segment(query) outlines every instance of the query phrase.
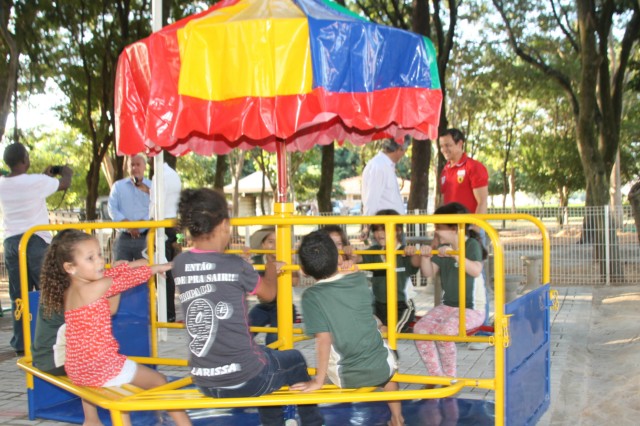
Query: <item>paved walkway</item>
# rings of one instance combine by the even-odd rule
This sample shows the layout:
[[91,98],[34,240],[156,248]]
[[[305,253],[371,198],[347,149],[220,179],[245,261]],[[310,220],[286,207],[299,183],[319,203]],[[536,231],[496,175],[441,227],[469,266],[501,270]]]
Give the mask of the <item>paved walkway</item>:
[[[553,412],[562,372],[570,351],[584,335],[591,312],[592,287],[559,287],[559,311],[551,311],[552,322],[551,363],[551,407],[538,423],[542,425],[552,424],[551,417]],[[8,311],[0,320],[0,425],[18,425],[61,426],[61,422],[42,420],[28,421],[24,373],[15,366],[16,358],[9,345],[11,334],[11,324]],[[493,377],[493,350],[470,351],[467,346],[461,343],[458,347],[458,375],[469,377]],[[401,372],[412,374],[424,374],[425,370],[413,342],[399,342]],[[171,353],[171,356],[186,356],[186,338],[183,330],[168,330],[170,341],[161,343],[161,353]],[[419,287],[416,299],[419,314],[422,314],[432,306],[433,295],[430,287]],[[484,399],[493,400],[493,393],[487,390],[477,389],[466,389],[458,396],[462,398]],[[302,350],[311,366],[315,363],[313,341],[305,341],[295,347]],[[0,299],[4,308],[10,307],[6,293],[0,293]],[[295,299],[300,297],[301,289],[296,289]],[[160,369],[170,374],[170,370]]]

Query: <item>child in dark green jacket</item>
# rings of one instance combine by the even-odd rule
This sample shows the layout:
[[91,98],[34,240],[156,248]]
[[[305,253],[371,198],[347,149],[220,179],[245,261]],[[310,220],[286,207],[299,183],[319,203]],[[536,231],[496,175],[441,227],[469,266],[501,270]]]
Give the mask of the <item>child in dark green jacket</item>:
[[[406,332],[409,324],[415,320],[415,307],[412,298],[413,294],[411,276],[418,272],[420,264],[420,255],[415,255],[415,246],[406,246],[402,245],[403,237],[403,224],[396,224],[396,249],[405,251],[405,255],[396,255],[397,297],[397,332]],[[387,279],[386,270],[373,270],[372,287],[375,299],[374,306],[375,315],[387,326]],[[368,250],[384,250],[386,245],[386,233],[384,224],[373,224],[371,228],[375,242]],[[377,263],[384,262],[384,255],[362,255],[362,263]],[[380,210],[376,215],[400,215],[394,210]]]

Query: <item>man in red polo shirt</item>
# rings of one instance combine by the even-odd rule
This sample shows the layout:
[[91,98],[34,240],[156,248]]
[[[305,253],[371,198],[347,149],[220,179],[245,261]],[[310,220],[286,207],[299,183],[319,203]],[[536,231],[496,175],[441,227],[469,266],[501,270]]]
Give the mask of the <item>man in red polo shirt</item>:
[[442,153],[447,162],[442,172],[440,180],[441,192],[443,196],[443,203],[457,202],[462,204],[468,209],[470,213],[485,214],[487,210],[488,186],[488,172],[483,164],[467,156],[464,150],[465,136],[460,130],[452,128],[444,131],[439,138],[439,145]]

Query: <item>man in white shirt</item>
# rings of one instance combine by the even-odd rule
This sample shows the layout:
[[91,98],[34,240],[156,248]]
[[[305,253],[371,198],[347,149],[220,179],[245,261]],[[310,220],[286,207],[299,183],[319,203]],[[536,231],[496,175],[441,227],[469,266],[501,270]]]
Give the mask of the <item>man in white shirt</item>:
[[364,215],[374,216],[379,211],[385,209],[392,209],[402,215],[406,214],[405,206],[401,195],[396,173],[396,165],[402,158],[405,154],[408,147],[408,141],[401,145],[392,139],[385,139],[382,145],[382,150],[372,159],[368,162],[363,171],[362,186],[362,199]]
[[[165,162],[163,165],[163,189],[164,213],[163,217],[157,219],[175,219],[177,216],[177,211],[181,188],[181,179],[177,172],[173,169]],[[166,286],[167,322],[175,322],[176,318],[175,307],[175,283],[170,270],[166,274]],[[172,261],[177,254],[176,250],[177,238],[177,228],[165,228],[165,256],[168,261]],[[156,202],[155,189],[156,174],[153,175],[150,196],[150,217],[155,218],[155,206]]]
[[[71,185],[72,169],[66,166],[48,166],[42,174],[27,174],[30,164],[29,152],[22,143],[13,143],[5,148],[3,159],[11,171],[9,175],[0,177],[0,205],[2,209],[5,238],[4,243],[5,262],[9,278],[9,290],[13,314],[16,308],[16,300],[21,298],[19,259],[19,244],[23,234],[33,226],[49,224],[49,214],[46,204],[46,198],[56,192],[65,190]],[[53,236],[47,231],[39,231],[30,238],[27,248],[28,291],[39,290],[40,271],[45,254]],[[19,356],[24,352],[22,321],[16,321],[12,314],[14,331],[10,344]],[[59,178],[52,177],[59,174]]]

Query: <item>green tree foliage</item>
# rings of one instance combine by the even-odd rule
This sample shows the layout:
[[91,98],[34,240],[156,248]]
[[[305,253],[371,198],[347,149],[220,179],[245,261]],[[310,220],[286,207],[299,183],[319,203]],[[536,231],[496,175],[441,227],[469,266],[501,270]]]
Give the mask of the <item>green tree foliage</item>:
[[289,168],[289,178],[290,186],[294,193],[294,199],[301,201],[315,200],[320,182],[321,172],[320,163],[322,155],[322,147],[316,146],[310,150],[303,152],[297,152],[291,153]]
[[[581,162],[575,163],[576,145],[576,125],[574,105],[561,84],[549,84],[549,77],[514,54],[506,40],[507,36],[487,0],[478,0],[470,4],[465,16],[477,31],[479,37],[462,36],[451,62],[451,72],[447,81],[450,117],[469,135],[467,150],[500,174],[504,193],[511,166],[520,171],[535,164],[546,178],[538,180],[516,172],[516,189],[533,191],[537,194],[556,194],[564,205],[568,196],[560,191],[573,191],[585,188],[585,181],[579,182],[583,172],[575,173],[576,168],[583,170]],[[549,64],[573,79],[580,79],[580,63],[566,59],[572,56],[571,44],[563,44],[564,34],[560,31],[551,31],[552,26],[558,24],[549,13],[549,3],[529,3],[525,13],[511,15],[519,25],[512,24],[519,37],[526,37]],[[621,132],[621,146],[623,176],[629,179],[629,169],[634,169],[633,149],[626,149],[633,146],[637,99],[627,94],[623,110],[622,128],[629,130]],[[540,152],[551,152],[541,144],[551,143],[564,142],[553,147],[556,156],[564,159],[554,165],[557,173],[549,174],[544,172],[545,166],[524,153],[523,149],[534,143]],[[534,16],[539,18],[535,25],[523,25]],[[546,187],[534,189],[530,185],[535,182]],[[567,134],[570,140],[575,146],[566,145]],[[497,184],[498,179],[492,175],[492,183]],[[506,161],[508,153],[510,166]]]
[[[87,193],[87,186],[85,182],[77,177],[86,175],[91,160],[89,152],[85,149],[86,143],[84,136],[74,129],[65,126],[64,130],[41,134],[36,131],[29,131],[24,133],[22,140],[30,150],[30,158],[31,164],[29,173],[41,173],[50,165],[67,165],[74,170],[74,178],[71,187],[65,192],[59,192],[47,198],[47,202],[49,210],[84,210]],[[107,195],[110,189],[103,178],[98,189],[101,195]]]
[[[0,17],[0,29],[3,41],[15,41],[18,52],[26,52],[21,58],[21,81],[23,86],[36,87],[49,77],[65,95],[56,111],[62,121],[80,132],[88,158],[88,168],[83,180],[87,187],[86,206],[88,217],[95,218],[95,201],[100,191],[102,162],[116,159],[115,178],[122,177],[122,158],[115,155],[114,142],[114,115],[113,106],[115,73],[118,56],[125,46],[150,34],[151,2],[147,0],[66,0],[62,2],[47,0],[32,0],[28,1],[3,1]],[[164,1],[165,22],[175,20],[206,7],[204,2]],[[9,42],[0,45],[0,53],[12,52],[4,56],[10,64],[15,50]],[[10,79],[0,72],[0,93]],[[1,103],[0,118],[7,109]],[[6,28],[13,29],[14,33],[7,33]],[[0,122],[0,129],[4,130],[4,122]]]
[[576,133],[576,139],[587,184],[587,205],[606,205],[609,201],[609,187],[611,171],[619,148],[623,100],[627,70],[631,54],[640,36],[640,4],[636,1],[596,0],[551,0],[543,2],[491,0],[502,18],[504,32],[515,54],[564,91],[573,111]]
[[[48,65],[57,61],[50,55],[51,48],[60,42],[58,34],[42,12],[42,7],[47,7],[51,1],[35,0],[1,0],[0,6],[0,142],[3,138],[9,113],[16,110],[19,98],[43,91],[47,79],[55,71]],[[14,126],[13,140],[19,140],[19,128]]]
[[640,179],[640,134],[638,126],[637,119],[640,115],[640,110],[634,107],[636,120],[633,122],[623,122],[623,130],[629,129],[628,132],[623,133],[621,141],[621,150],[620,154],[621,158],[621,176],[623,182],[633,182]]
[[[623,108],[623,115],[621,125],[620,153],[621,173],[623,182],[634,182],[640,179],[640,89],[630,87],[627,94]],[[640,82],[640,77],[633,77],[638,78]]]
[[[114,140],[114,115],[113,111],[115,74],[118,57],[124,46],[150,33],[150,13],[148,1],[132,1],[128,0],[108,1],[68,0],[64,2],[52,2],[48,8],[42,9],[45,16],[58,30],[62,41],[51,54],[61,59],[55,64],[59,72],[52,78],[69,101],[59,106],[58,113],[63,121],[81,132],[87,142],[86,148],[90,154],[89,168],[85,178],[88,189],[86,202],[87,216],[91,218],[95,217],[95,204],[98,194],[101,164],[112,148]],[[116,179],[122,177],[121,160],[116,170]]]
[[[177,163],[176,170],[178,170],[180,174],[182,182],[184,188],[191,188],[205,186],[208,184],[213,185],[215,178],[215,171],[217,159],[217,156],[207,157],[191,153],[177,158]],[[230,176],[228,176],[226,181],[230,181]]]
[[531,131],[523,135],[522,145],[520,149],[520,160],[518,169],[522,175],[520,182],[520,188],[541,198],[551,194],[557,196],[562,207],[568,206],[568,199],[572,193],[584,188],[584,175],[580,166],[580,157],[574,141],[574,130],[572,125],[564,126],[565,123],[573,123],[568,116],[567,105],[562,105],[562,99],[558,99],[559,104],[557,114],[535,123]]
[[344,179],[355,176],[360,175],[363,168],[360,162],[358,151],[352,144],[344,144],[343,146],[339,147],[335,150],[335,163],[336,167],[334,173],[334,181],[338,182]]

